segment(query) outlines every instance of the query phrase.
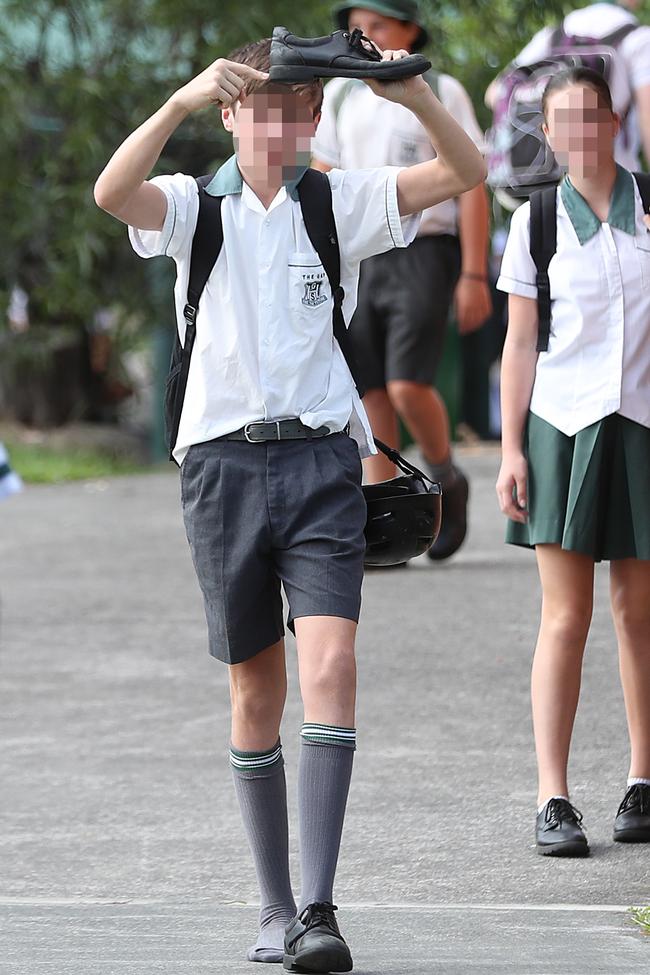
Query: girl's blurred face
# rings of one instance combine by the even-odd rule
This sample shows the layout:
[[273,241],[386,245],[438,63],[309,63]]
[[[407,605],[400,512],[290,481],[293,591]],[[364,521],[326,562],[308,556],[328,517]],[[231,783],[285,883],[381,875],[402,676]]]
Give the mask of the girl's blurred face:
[[596,90],[587,85],[575,84],[552,93],[547,101],[544,133],[559,163],[578,176],[594,176],[602,164],[612,159],[614,140],[620,128],[619,117],[603,105]]

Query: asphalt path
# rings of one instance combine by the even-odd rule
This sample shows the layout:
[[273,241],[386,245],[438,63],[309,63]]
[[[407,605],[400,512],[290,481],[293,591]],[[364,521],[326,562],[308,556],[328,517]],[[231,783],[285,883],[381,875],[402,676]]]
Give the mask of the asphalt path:
[[[227,761],[228,701],[226,669],[207,655],[204,618],[180,518],[177,475],[170,472],[31,489],[0,506],[0,972],[4,975],[168,975],[253,973],[244,951],[254,938],[257,888],[238,814]],[[527,685],[540,601],[533,554],[505,546],[493,488],[498,460],[495,450],[480,448],[462,454],[472,482],[470,531],[466,547],[445,565],[419,560],[403,570],[367,574],[359,642],[359,741],[336,890],[340,924],[352,947],[358,975],[464,975],[468,973],[536,975],[649,972],[650,940],[632,922],[626,908],[650,902],[650,847],[612,844],[611,825],[625,787],[627,744],[613,630],[607,607],[607,566],[598,566],[595,614],[586,657],[571,766],[572,799],[584,815],[593,855],[587,860],[565,861],[536,856],[533,839],[535,775]],[[293,646],[289,637],[290,689],[283,734],[290,798],[294,792],[300,721]],[[295,818],[292,823],[293,877],[298,881]]]

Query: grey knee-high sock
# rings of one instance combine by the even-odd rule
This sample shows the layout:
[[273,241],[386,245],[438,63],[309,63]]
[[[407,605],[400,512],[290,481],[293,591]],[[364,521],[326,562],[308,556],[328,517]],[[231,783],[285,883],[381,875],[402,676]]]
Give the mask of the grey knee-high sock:
[[288,821],[285,773],[280,740],[274,749],[265,753],[242,752],[231,747],[230,754],[234,783],[244,825],[253,857],[261,896],[259,941],[248,951],[248,961],[281,962],[283,958],[284,934],[285,928],[295,915],[296,909],[290,881],[288,855]]
[[306,723],[301,730],[302,742],[299,761],[298,780],[300,842],[302,885],[300,912],[314,902],[332,902],[333,888],[356,744],[356,733],[353,729]]

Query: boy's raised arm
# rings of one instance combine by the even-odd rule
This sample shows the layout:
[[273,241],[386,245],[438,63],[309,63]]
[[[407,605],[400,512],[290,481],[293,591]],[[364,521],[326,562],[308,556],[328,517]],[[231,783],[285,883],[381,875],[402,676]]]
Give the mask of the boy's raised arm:
[[[474,143],[443,107],[423,77],[415,77],[402,81],[383,83],[371,80],[365,80],[376,94],[389,100],[402,104],[415,114],[425,129],[437,153],[437,159],[408,167],[399,172],[397,182],[400,215],[417,212],[459,195],[484,181],[487,174],[484,159]],[[398,59],[407,55],[407,51],[383,51],[383,59]]]
[[268,76],[247,65],[219,59],[204,71],[174,94],[159,110],[128,137],[116,151],[94,185],[94,195],[97,205],[125,223],[143,230],[162,230],[167,208],[166,197],[160,189],[146,181],[168,140],[181,122],[192,112],[213,105],[227,109],[239,96],[247,81],[251,79],[266,80]]

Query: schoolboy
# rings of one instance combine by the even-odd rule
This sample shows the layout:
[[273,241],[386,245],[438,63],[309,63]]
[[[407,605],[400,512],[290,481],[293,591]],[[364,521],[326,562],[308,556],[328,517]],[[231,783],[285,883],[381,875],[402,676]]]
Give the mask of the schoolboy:
[[[147,178],[171,134],[190,113],[218,105],[225,128],[233,134],[236,154],[220,168],[206,192],[220,197],[224,243],[198,309],[195,344],[174,456],[181,466],[181,492],[186,529],[206,607],[211,653],[229,664],[232,711],[231,765],[261,890],[260,933],[248,959],[304,966],[314,972],[349,971],[353,962],[335,921],[332,891],[355,747],[355,642],[363,564],[365,511],[359,455],[374,451],[367,419],[341,351],[332,337],[331,295],[323,267],[307,235],[297,194],[319,117],[322,95],[321,82],[291,89],[268,85],[269,40],[249,45],[230,60],[220,59],[178,91],[118,149],[95,185],[96,203],[127,224],[134,250],[145,258],[165,253],[177,261],[176,307],[181,341],[191,245],[198,212],[196,181],[183,175]],[[438,148],[438,159],[412,168],[331,173],[332,205],[338,234],[346,322],[353,313],[360,260],[413,239],[421,209],[471,188],[486,176],[481,156],[420,78],[381,87],[381,94],[411,107]],[[286,790],[279,730],[287,690],[280,591],[281,582],[288,598],[290,625],[295,628],[304,716],[298,783],[302,892],[297,911],[289,876]],[[404,52],[384,52],[384,58],[400,58]]]

